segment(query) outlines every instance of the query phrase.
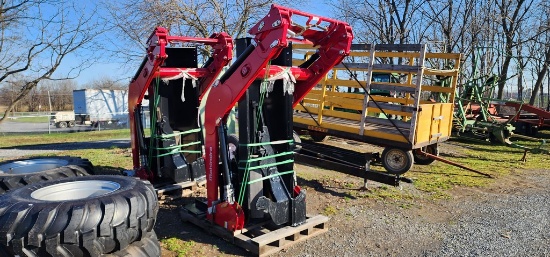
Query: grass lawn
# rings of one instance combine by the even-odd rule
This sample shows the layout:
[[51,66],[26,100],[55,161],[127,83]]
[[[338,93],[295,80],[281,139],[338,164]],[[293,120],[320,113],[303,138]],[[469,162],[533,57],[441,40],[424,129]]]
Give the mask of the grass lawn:
[[118,130],[113,130],[93,131],[69,133],[38,134],[28,135],[29,134],[21,135],[6,135],[1,137],[0,143],[0,147],[4,148],[9,147],[24,146],[38,144],[82,142],[98,141],[111,139],[130,138],[130,133],[129,129],[122,129]]
[[[399,188],[384,185],[370,186],[368,191],[356,190],[362,186],[362,179],[335,172],[297,164],[295,168],[302,187],[307,189],[308,185],[323,185],[320,187],[343,192],[342,202],[347,202],[371,199],[404,208],[410,208],[422,199],[430,201],[445,200],[452,197],[453,188],[474,187],[486,187],[504,180],[508,176],[530,170],[547,170],[550,165],[550,155],[544,154],[527,154],[527,162],[520,161],[523,155],[523,150],[503,146],[455,140],[442,145],[441,156],[446,159],[456,162],[492,176],[491,178],[437,161],[430,165],[416,165],[404,175],[413,180],[413,185]],[[0,150],[5,149],[44,144],[81,142],[114,139],[128,139],[130,134],[128,129],[117,130],[31,135],[10,135],[0,137]],[[131,169],[132,161],[130,149],[111,146],[106,148],[94,149],[80,149],[56,152],[55,155],[65,155],[76,156],[89,159],[97,169],[119,171],[125,169]],[[209,256],[203,252],[206,248],[218,253],[216,245],[212,246],[200,241],[182,239],[180,234],[173,232],[166,232],[167,238],[159,238],[163,249],[163,256]],[[339,206],[339,202],[334,202],[322,207],[321,215],[334,216],[342,211]],[[550,140],[550,131],[544,131],[540,136]],[[384,171],[381,166],[372,166],[373,170]],[[545,147],[550,151],[550,146]],[[528,144],[522,140],[522,144]]]
[[[430,165],[415,165],[405,176],[413,179],[415,188],[429,194],[434,198],[445,198],[448,190],[455,186],[482,187],[495,182],[500,177],[505,176],[513,172],[529,169],[536,170],[543,170],[550,166],[550,155],[527,153],[527,162],[519,161],[523,155],[523,150],[500,145],[477,143],[455,140],[442,147],[442,157],[461,164],[481,172],[491,175],[492,179],[466,170],[437,161]],[[130,134],[128,129],[117,130],[97,131],[70,133],[63,133],[32,135],[14,135],[2,136],[0,143],[0,148],[7,148],[40,144],[82,142],[124,138],[129,139]],[[121,169],[131,169],[131,154],[130,149],[121,149],[113,146],[107,149],[80,149],[57,152],[56,155],[71,155],[89,159],[94,165],[108,168]],[[406,197],[402,191],[384,187],[383,189],[375,192],[386,197]],[[550,131],[545,131],[539,134],[542,138],[550,139]],[[317,180],[325,178],[304,174],[304,178]],[[381,166],[373,166],[373,170],[384,171]],[[526,145],[531,142],[521,141],[519,142]],[[550,146],[545,146],[545,149],[550,150]],[[446,151],[450,146],[451,150]],[[360,179],[356,181],[360,183]]]
[[[93,131],[69,133],[63,133],[24,135],[6,135],[0,137],[0,152],[2,148],[14,148],[24,146],[40,145],[47,144],[83,142],[89,142],[116,139],[130,139],[130,129],[113,130]],[[132,168],[132,162],[130,149],[122,149],[115,147],[110,147],[106,149],[82,149],[61,151],[54,154],[58,156],[75,156],[89,159],[94,165],[103,169],[113,169],[120,170]],[[147,128],[144,133],[149,133]],[[0,156],[0,161],[4,160]]]
[[48,116],[35,116],[29,117],[31,116],[26,116],[24,117],[20,117],[10,118],[6,121],[26,122],[24,123],[48,123],[50,119],[50,117]]

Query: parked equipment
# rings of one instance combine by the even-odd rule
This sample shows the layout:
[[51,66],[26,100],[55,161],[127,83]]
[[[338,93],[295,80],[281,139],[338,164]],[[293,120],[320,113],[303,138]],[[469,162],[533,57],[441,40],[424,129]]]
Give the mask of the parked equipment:
[[[535,132],[539,125],[543,127],[546,116],[550,117],[549,113],[535,107],[518,102],[492,98],[498,81],[498,76],[494,75],[489,77],[483,77],[475,78],[462,85],[462,93],[458,95],[455,110],[453,124],[454,133],[458,137],[506,145],[510,147],[524,150],[524,154],[521,160],[525,162],[527,152],[549,154],[550,151],[544,148],[546,141],[542,139],[516,134],[514,123],[524,126],[523,129],[529,128],[528,134],[531,135]],[[515,111],[512,115],[499,115],[496,110],[496,104],[513,107]],[[538,146],[528,146],[512,141],[512,138],[519,138],[524,140],[537,142]],[[523,110],[528,110],[534,112],[539,115],[537,119],[532,120],[527,118],[525,113],[521,114]]]
[[515,127],[520,129],[516,132],[520,132],[528,136],[536,137],[539,130],[546,130],[550,129],[550,111],[527,104],[522,104],[514,102],[506,102],[505,105],[513,107],[518,113],[513,119]]
[[75,126],[75,115],[74,111],[59,111],[61,112],[56,112],[51,114],[50,121],[50,123],[54,125],[58,128],[64,128],[68,127],[70,128]]
[[[414,163],[421,164],[430,164],[434,159],[425,157],[422,152],[427,152],[437,156],[439,143],[450,139],[454,100],[461,59],[461,53],[431,53],[426,51],[426,45],[418,45],[354,44],[347,60],[333,68],[331,73],[321,81],[320,85],[309,93],[295,109],[294,118],[294,128],[301,133],[307,133],[316,141],[321,141],[329,135],[368,143],[385,147],[380,159],[387,172],[398,176],[408,171]],[[315,48],[304,46],[295,53],[302,53],[305,60],[314,53]],[[435,78],[444,78],[445,84]]]
[[[147,41],[147,54],[129,86],[128,105],[130,123],[132,155],[135,173],[138,177],[152,181],[157,184],[204,180],[205,172],[202,154],[202,129],[199,125],[198,116],[199,100],[232,58],[233,40],[225,33],[215,33],[209,38],[203,38],[171,36],[165,28],[157,27]],[[200,69],[198,63],[197,43],[209,46],[213,49],[212,55]],[[142,103],[147,96],[149,100],[150,134],[148,138],[144,132]],[[176,47],[176,44],[194,44],[196,46]]]
[[113,90],[91,89],[73,90],[73,99],[74,113],[76,116],[76,123],[90,125],[95,127],[102,126],[109,126],[126,125],[128,118],[127,106],[128,96],[128,90]]
[[[186,207],[183,215],[192,222],[241,245],[257,254],[264,254],[271,251],[269,244],[290,238],[297,241],[311,235],[313,231],[325,231],[324,223],[329,219],[323,216],[306,217],[305,192],[297,186],[293,169],[292,108],[336,65],[349,53],[353,35],[347,23],[310,14],[273,4],[269,13],[248,31],[254,38],[238,40],[237,51],[240,55],[220,78],[216,79],[231,58],[232,40],[224,33],[217,33],[207,39],[170,36],[164,28],[157,28],[148,41],[147,56],[130,85],[129,103],[132,149],[135,172],[140,178],[149,179],[156,183],[160,181],[176,182],[206,178],[207,199]],[[318,52],[298,66],[292,66],[291,42],[318,46]],[[194,47],[176,48],[167,46],[175,42],[199,43],[211,46],[213,50],[212,56],[202,68],[197,68],[197,53]],[[141,122],[141,102],[146,96],[150,99],[151,122],[151,135],[146,138]],[[238,101],[239,135],[227,135],[226,124],[230,111]],[[252,231],[251,224],[257,224],[256,228],[261,228],[263,224],[272,224],[277,228],[259,238],[245,233]],[[199,100],[204,107],[204,115],[198,115]],[[297,20],[303,20],[306,24],[297,24]]]

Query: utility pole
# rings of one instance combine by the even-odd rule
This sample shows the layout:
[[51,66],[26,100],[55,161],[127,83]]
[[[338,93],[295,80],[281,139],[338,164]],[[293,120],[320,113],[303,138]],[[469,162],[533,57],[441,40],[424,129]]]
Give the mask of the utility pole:
[[49,116],[48,123],[48,134],[51,134],[51,123],[50,121],[52,113],[52,108],[51,101],[50,92],[48,89],[47,93],[48,92],[49,111],[48,118]]

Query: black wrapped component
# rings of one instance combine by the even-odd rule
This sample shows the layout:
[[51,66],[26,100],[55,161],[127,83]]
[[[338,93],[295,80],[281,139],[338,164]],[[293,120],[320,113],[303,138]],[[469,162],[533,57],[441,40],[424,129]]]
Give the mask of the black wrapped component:
[[192,179],[195,180],[200,180],[205,178],[206,174],[204,160],[201,156],[194,161],[192,163]]

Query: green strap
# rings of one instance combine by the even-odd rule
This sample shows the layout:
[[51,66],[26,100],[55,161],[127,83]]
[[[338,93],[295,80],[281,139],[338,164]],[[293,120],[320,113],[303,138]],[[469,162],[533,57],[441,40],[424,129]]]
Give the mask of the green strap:
[[153,152],[154,140],[151,139],[155,136],[156,128],[157,117],[156,116],[157,112],[157,108],[160,97],[158,93],[158,89],[160,84],[160,72],[159,74],[156,78],[156,82],[153,87],[154,91],[153,96],[153,107],[150,131],[149,153],[148,156],[148,165],[152,165]]
[[[264,76],[264,78],[261,84],[260,83],[260,87],[266,87],[266,90],[259,90],[262,92],[260,96],[259,109],[256,115],[256,121],[254,125],[254,130],[255,132],[258,128],[258,122],[260,119],[260,114],[262,113],[262,109],[263,103],[267,90],[267,83],[263,83],[267,81],[268,77],[268,73],[266,72]],[[249,179],[249,173],[250,169],[249,168],[250,162],[247,162],[246,165],[245,172],[243,177],[243,181],[241,183],[241,189],[239,193],[238,202],[241,206],[243,204],[244,198],[245,186],[248,184],[244,182]],[[266,67],[266,71],[270,71],[271,60],[269,60]],[[255,146],[261,145],[265,145],[267,143],[257,143],[259,144]],[[254,144],[249,144],[246,146],[253,146],[256,144],[252,143]],[[250,150],[247,157],[248,160],[250,157]]]
[[263,177],[258,179],[253,180],[248,182],[247,184],[250,184],[254,183],[268,179],[275,177],[284,175],[289,174],[294,172],[294,170],[290,170],[290,171],[281,172],[272,174],[268,176]]
[[[286,160],[284,161],[278,162],[265,164],[263,165],[256,166],[244,168],[245,171],[246,170],[253,170],[262,168],[275,166],[285,164],[292,163],[295,161],[293,160]],[[243,170],[243,168],[238,168],[242,170]]]
[[193,150],[176,150],[178,151],[173,151],[166,153],[153,156],[156,157],[162,157],[175,154],[178,153],[201,153],[201,151]]
[[244,174],[243,175],[243,179],[241,182],[241,187],[239,192],[238,201],[239,204],[242,205],[244,200],[245,192],[244,194],[245,189],[245,185],[247,185],[248,184],[244,182],[249,179],[249,172],[250,172],[248,168],[249,164],[250,163],[247,163]]
[[267,142],[254,143],[246,144],[238,144],[241,146],[253,147],[256,146],[271,145],[278,144],[291,143],[294,141],[291,139],[289,140],[282,140]]
[[182,135],[194,133],[201,132],[201,128],[196,128],[198,129],[193,129],[185,131],[169,134],[155,135],[154,138],[159,138],[164,139],[180,135]]
[[247,162],[251,162],[265,160],[271,158],[279,157],[281,156],[290,155],[294,153],[295,152],[285,152],[277,154],[261,157],[245,160],[240,160],[239,163]]
[[200,144],[201,142],[199,141],[195,141],[197,142],[193,142],[185,144],[180,145],[176,145],[165,147],[154,147],[154,149],[159,150],[167,150],[178,149],[178,148],[190,146]]

